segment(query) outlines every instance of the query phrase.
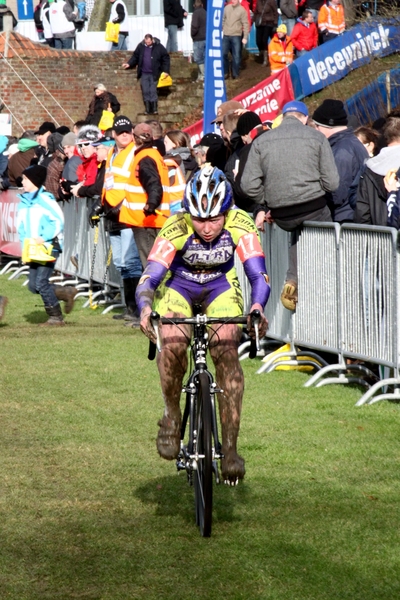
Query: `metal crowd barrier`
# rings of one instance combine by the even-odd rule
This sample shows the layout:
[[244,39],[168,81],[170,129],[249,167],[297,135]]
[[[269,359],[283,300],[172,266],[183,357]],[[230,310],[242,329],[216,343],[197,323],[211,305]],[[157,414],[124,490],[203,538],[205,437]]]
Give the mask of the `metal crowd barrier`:
[[[272,292],[266,311],[270,326],[267,337],[289,344],[291,350],[264,362],[258,373],[270,372],[280,365],[296,365],[305,364],[295,346],[305,347],[317,352],[327,352],[337,356],[337,363],[329,364],[308,350],[303,353],[314,358],[323,365],[306,383],[306,387],[314,385],[318,387],[332,383],[357,383],[370,388],[359,400],[357,406],[374,403],[382,399],[400,399],[399,354],[399,336],[400,310],[397,291],[400,287],[400,265],[397,243],[398,232],[392,228],[360,225],[306,222],[298,243],[298,259],[299,295],[295,314],[285,309],[280,302],[280,295],[287,271],[289,235],[275,225],[267,226],[265,234],[261,236],[271,282]],[[386,367],[393,371],[393,376],[377,382],[371,387],[362,376],[375,377],[367,367],[357,361],[365,362]],[[239,266],[239,278],[245,294],[248,309],[248,283],[242,279],[244,271]],[[383,394],[375,395],[383,387]]]

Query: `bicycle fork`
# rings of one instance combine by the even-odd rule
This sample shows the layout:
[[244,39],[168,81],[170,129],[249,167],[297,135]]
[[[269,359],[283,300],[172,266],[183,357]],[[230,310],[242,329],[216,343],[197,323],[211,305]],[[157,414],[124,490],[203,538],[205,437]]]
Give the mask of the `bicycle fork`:
[[[195,421],[197,396],[197,388],[193,380],[196,374],[195,372],[181,392],[186,394],[186,400],[181,429],[181,449],[176,461],[177,471],[186,470],[189,484],[193,485],[193,471],[197,469],[197,462],[199,458],[204,458],[204,455],[199,455],[197,451],[197,433]],[[217,387],[217,385],[210,376],[210,390],[212,421],[211,425],[212,433],[212,465],[216,483],[220,484],[218,461],[225,457],[222,452],[222,446],[219,440],[215,398],[215,394],[224,391]],[[186,445],[184,441],[187,423],[189,422],[189,438]]]

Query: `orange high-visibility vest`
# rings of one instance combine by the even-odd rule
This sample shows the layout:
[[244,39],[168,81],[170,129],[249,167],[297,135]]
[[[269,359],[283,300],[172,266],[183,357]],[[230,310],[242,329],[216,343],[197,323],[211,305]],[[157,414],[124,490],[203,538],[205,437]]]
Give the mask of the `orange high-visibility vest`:
[[342,5],[340,4],[334,7],[333,5],[329,4],[322,6],[319,12],[318,19],[318,27],[320,31],[326,30],[330,33],[337,34],[337,35],[341,33],[345,30],[345,23],[344,10]]
[[133,141],[127,147],[121,150],[116,155],[113,147],[109,152],[106,161],[106,167],[102,193],[102,201],[106,200],[109,205],[114,207],[121,203],[126,198],[126,191],[125,186],[130,174],[136,148]]
[[268,52],[270,64],[271,72],[275,72],[283,69],[288,64],[293,61],[293,53],[294,51],[292,42],[290,37],[286,35],[284,40],[280,40],[276,33],[274,34],[268,47]]
[[[154,148],[147,148],[141,152],[137,152],[132,165],[130,176],[125,185],[126,195],[120,210],[119,217],[120,222],[133,226],[140,227],[161,228],[170,215],[169,184],[168,168],[158,150]],[[138,174],[140,161],[146,157],[150,157],[155,161],[160,178],[163,191],[161,203],[157,209],[155,215],[146,216],[143,210],[147,202],[147,195],[139,180]]]
[[175,160],[171,157],[164,157],[164,163],[168,166],[169,183],[170,205],[170,211],[172,215],[181,208],[186,186],[186,181],[181,169]]

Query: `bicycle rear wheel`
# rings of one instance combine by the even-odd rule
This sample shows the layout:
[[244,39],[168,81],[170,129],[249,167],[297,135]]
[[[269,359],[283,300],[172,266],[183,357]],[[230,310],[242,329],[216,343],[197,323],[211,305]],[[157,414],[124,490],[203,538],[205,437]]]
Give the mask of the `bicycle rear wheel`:
[[194,483],[196,522],[199,527],[202,536],[207,537],[211,536],[212,514],[212,505],[213,497],[212,480],[212,412],[210,392],[210,382],[207,373],[203,372],[199,374],[199,380],[195,423],[197,434],[197,454],[202,456],[197,459],[197,467],[194,471]]

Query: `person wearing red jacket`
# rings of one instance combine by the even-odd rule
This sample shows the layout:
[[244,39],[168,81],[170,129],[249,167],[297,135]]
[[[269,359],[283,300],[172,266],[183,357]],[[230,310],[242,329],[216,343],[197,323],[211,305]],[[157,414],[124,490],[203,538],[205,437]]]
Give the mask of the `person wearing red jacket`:
[[82,159],[82,163],[78,166],[77,171],[78,183],[71,188],[71,193],[75,196],[79,196],[79,189],[83,186],[90,186],[94,184],[96,180],[98,169],[98,162],[95,148],[92,144],[93,142],[97,142],[102,136],[100,129],[93,125],[84,125],[79,131],[77,137],[76,144]]
[[296,56],[299,57],[303,55],[307,52],[318,46],[318,32],[316,24],[314,22],[314,17],[310,9],[305,9],[301,18],[298,18],[292,32],[291,39],[296,52]]

